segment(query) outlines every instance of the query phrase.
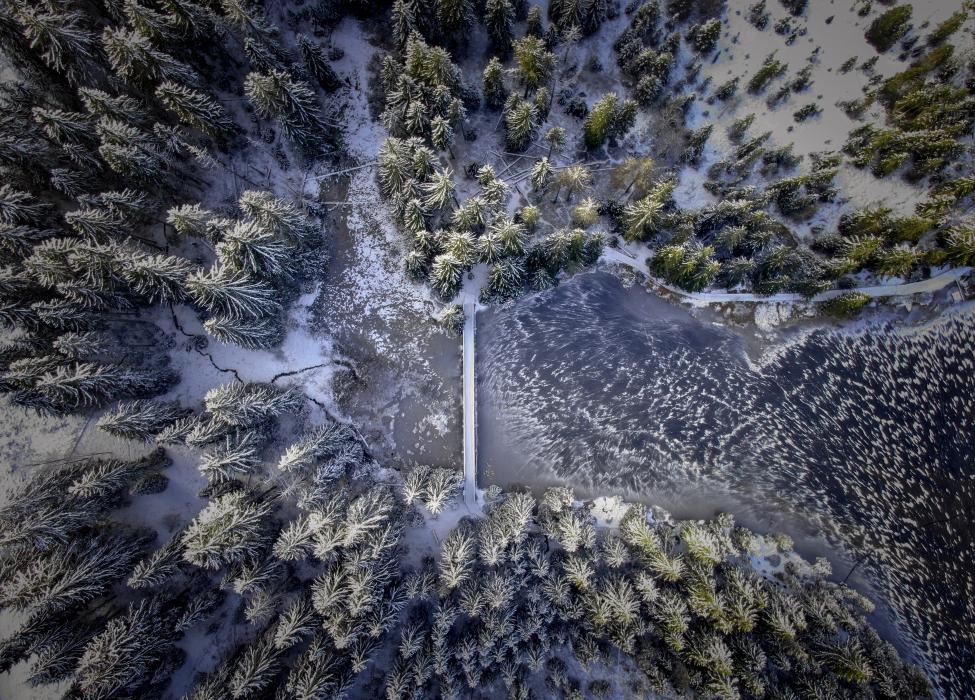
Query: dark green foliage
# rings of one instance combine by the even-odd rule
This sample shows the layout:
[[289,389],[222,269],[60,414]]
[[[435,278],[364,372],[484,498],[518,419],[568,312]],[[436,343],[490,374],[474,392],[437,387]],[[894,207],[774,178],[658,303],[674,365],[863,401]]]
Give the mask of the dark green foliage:
[[812,117],[819,115],[823,111],[816,103],[810,103],[797,110],[793,115],[794,121],[802,123]]
[[788,67],[787,65],[775,58],[775,52],[766,57],[762,65],[753,77],[749,80],[748,87],[750,93],[757,94],[763,91],[771,81],[779,77],[784,74]]
[[870,297],[864,294],[857,292],[850,292],[832,298],[822,303],[822,308],[828,313],[842,317],[850,317],[855,315],[870,301]]
[[749,6],[747,17],[749,23],[761,31],[767,28],[771,14],[766,10],[766,0],[760,0]]
[[720,271],[720,264],[713,257],[714,247],[698,247],[686,244],[672,244],[659,247],[649,262],[651,271],[672,284],[691,292],[701,291],[711,285]]
[[721,31],[721,22],[716,19],[712,19],[705,22],[693,26],[687,33],[687,39],[698,53],[704,54],[708,54],[716,47]]
[[780,0],[781,4],[788,10],[790,14],[797,17],[803,14],[808,4],[808,0]]
[[586,119],[584,127],[584,140],[587,148],[592,149],[598,148],[609,139],[615,139],[625,134],[632,126],[635,119],[636,103],[632,100],[627,100],[620,104],[618,97],[613,93],[607,93],[591,109]]
[[484,20],[493,51],[499,55],[506,56],[510,50],[512,42],[512,26],[514,19],[514,10],[509,0],[487,0],[484,11]]
[[328,92],[334,92],[341,85],[341,81],[327,60],[321,48],[305,35],[299,34],[297,38],[299,50],[305,65],[312,77]]
[[967,19],[967,10],[958,10],[937,26],[933,32],[927,38],[927,43],[933,46],[937,46],[943,43],[961,27]]
[[873,21],[865,34],[867,40],[877,51],[882,53],[888,50],[907,33],[912,14],[912,5],[904,4],[895,7],[885,12]]

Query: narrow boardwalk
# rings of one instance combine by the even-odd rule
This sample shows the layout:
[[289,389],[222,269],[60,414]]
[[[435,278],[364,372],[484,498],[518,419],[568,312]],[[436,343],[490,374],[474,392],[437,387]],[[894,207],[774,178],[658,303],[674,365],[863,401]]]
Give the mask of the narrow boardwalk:
[[476,504],[476,413],[475,390],[475,349],[474,351],[476,305],[472,303],[464,304],[465,320],[463,339],[463,379],[464,449],[464,499],[467,506],[473,508]]

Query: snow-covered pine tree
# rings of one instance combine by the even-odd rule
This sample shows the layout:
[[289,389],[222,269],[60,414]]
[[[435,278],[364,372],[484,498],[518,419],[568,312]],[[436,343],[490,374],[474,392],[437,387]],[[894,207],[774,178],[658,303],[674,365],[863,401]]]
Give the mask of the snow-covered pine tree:
[[215,100],[202,92],[187,87],[179,83],[167,80],[159,84],[155,91],[155,95],[166,108],[175,113],[184,124],[211,136],[232,132],[235,128],[234,123],[222,106]]
[[245,214],[284,238],[294,245],[305,245],[315,240],[319,234],[319,230],[311,219],[292,201],[276,197],[269,191],[247,190],[241,196],[238,203]]
[[496,109],[504,105],[507,96],[507,92],[504,85],[504,71],[500,60],[496,57],[492,57],[485,67],[483,73],[483,91],[485,103],[491,108]]
[[327,60],[321,48],[304,34],[298,33],[297,38],[298,48],[308,72],[318,82],[320,86],[328,92],[333,92],[338,89],[341,84],[341,80]]
[[138,100],[126,95],[116,96],[92,87],[82,87],[77,91],[85,108],[91,115],[100,119],[116,120],[121,122],[141,125],[147,121],[148,117],[145,106]]
[[531,103],[516,95],[511,95],[506,102],[504,109],[504,118],[506,130],[506,143],[508,148],[513,151],[520,151],[527,148],[538,126],[538,113],[536,107]]
[[266,283],[249,275],[243,270],[219,262],[208,269],[196,272],[188,276],[186,282],[186,289],[193,300],[211,312],[224,315],[234,319],[258,319],[277,315],[281,308],[273,288]]
[[280,343],[284,335],[284,329],[278,318],[271,318],[253,319],[222,315],[216,315],[204,321],[204,328],[213,338],[222,343],[234,345],[247,349],[257,349],[274,347]]
[[84,15],[81,11],[45,6],[33,6],[19,2],[14,12],[16,19],[22,25],[24,34],[30,43],[31,48],[38,52],[43,60],[52,70],[66,76],[72,83],[78,83],[87,78],[97,49],[96,37],[87,27]]
[[659,183],[644,197],[628,205],[624,212],[625,226],[624,237],[628,240],[642,240],[658,233],[665,220],[665,212],[675,185],[672,180],[666,180]]
[[140,4],[134,0],[125,0],[122,8],[127,21],[133,28],[147,39],[155,44],[165,44],[174,40],[178,36],[173,16],[167,13],[158,12],[150,7]]
[[219,263],[262,279],[270,280],[293,277],[295,264],[293,248],[280,239],[273,231],[256,221],[239,221],[224,231],[223,239],[215,246]]
[[72,362],[45,373],[38,380],[34,388],[36,392],[49,401],[56,410],[65,412],[100,405],[114,398],[152,394],[164,389],[172,380],[172,375],[168,370],[125,367],[117,365],[107,365],[90,362]]
[[235,491],[213,499],[187,527],[182,537],[184,559],[190,563],[205,569],[217,569],[224,565],[242,561],[249,557],[257,556],[267,542],[269,518],[273,509],[271,502],[255,501],[247,492]]
[[526,36],[514,42],[514,54],[517,65],[516,72],[520,81],[525,87],[525,94],[526,98],[530,89],[536,89],[549,80],[554,70],[557,61],[555,55],[548,50],[544,42],[536,36]]
[[431,283],[440,296],[445,300],[452,299],[459,291],[461,286],[464,267],[463,263],[452,253],[445,253],[434,257],[431,279]]
[[686,36],[689,42],[699,54],[709,54],[714,50],[720,36],[721,28],[721,21],[715,18],[713,18],[695,25],[689,29]]
[[435,172],[427,183],[422,186],[424,194],[423,204],[426,209],[433,212],[446,208],[454,196],[454,189],[453,172],[449,166]]
[[288,447],[278,462],[278,468],[287,472],[308,473],[323,460],[342,454],[346,445],[350,443],[357,443],[357,439],[353,431],[347,426],[336,423],[327,423]]
[[143,298],[151,304],[183,301],[186,297],[186,284],[189,276],[198,267],[185,258],[161,254],[147,255],[134,251],[128,252],[123,260],[122,275],[132,292]]
[[60,145],[75,144],[90,145],[95,139],[94,129],[87,115],[79,112],[72,112],[59,109],[46,108],[37,106],[32,111],[35,123],[41,126],[48,138]]
[[167,215],[167,223],[174,228],[179,235],[200,237],[213,243],[219,242],[223,229],[230,225],[230,222],[205,209],[199,204],[185,204],[169,208]]
[[27,225],[36,225],[40,223],[52,206],[45,202],[38,202],[33,195],[16,189],[7,183],[0,185],[0,222],[13,226],[22,224]]
[[30,614],[35,621],[83,606],[107,592],[111,586],[124,578],[143,551],[144,541],[120,530],[111,534],[100,533],[87,537],[74,539],[69,543],[23,561],[16,576],[0,583],[0,604]]
[[134,30],[106,27],[102,35],[103,48],[111,66],[118,76],[124,80],[139,85],[149,85],[161,80],[172,81],[182,84],[197,84],[199,79],[195,72],[188,66],[162,51],[154,47],[148,38]]
[[152,679],[152,673],[172,647],[174,640],[158,599],[148,599],[130,605],[126,613],[109,621],[104,630],[93,638],[86,646],[78,665],[76,684],[84,700],[103,700],[123,696],[138,696],[140,692]]
[[266,118],[273,118],[279,121],[286,136],[293,142],[300,145],[311,145],[320,139],[325,130],[321,117],[319,105],[314,93],[306,82],[293,79],[287,72],[280,70],[272,70],[265,72],[250,72],[245,79],[245,91],[259,116]]
[[275,646],[275,626],[271,625],[257,640],[247,646],[236,662],[227,687],[231,697],[236,699],[252,697],[271,686],[281,667],[279,658],[282,652]]
[[165,544],[140,561],[133,569],[127,581],[129,587],[137,590],[147,588],[157,588],[178,574],[185,565],[182,555],[184,547],[179,533]]
[[227,436],[222,443],[205,452],[200,461],[199,469],[212,485],[237,479],[239,477],[248,476],[258,468],[261,462],[259,453],[260,439],[255,432],[246,432],[239,436]]
[[514,10],[509,0],[487,0],[484,9],[484,20],[493,51],[502,57],[507,55],[511,48],[512,40],[512,27],[514,20]]
[[473,21],[473,9],[470,0],[434,0],[435,14],[442,33],[447,39],[460,40],[463,32],[469,28]]
[[114,119],[102,118],[95,127],[101,142],[98,148],[98,152],[111,169],[123,177],[132,178],[140,182],[148,183],[159,178],[170,163],[168,156],[161,150],[162,146],[155,136],[141,130],[135,126]]
[[301,642],[303,638],[311,636],[321,627],[321,623],[308,596],[302,595],[294,599],[291,604],[279,617],[275,629],[275,647],[280,650],[286,650],[292,648]]
[[211,389],[205,395],[204,402],[214,421],[224,425],[242,428],[253,427],[268,419],[287,413],[299,413],[304,407],[304,395],[295,387],[284,389],[268,384],[234,382]]

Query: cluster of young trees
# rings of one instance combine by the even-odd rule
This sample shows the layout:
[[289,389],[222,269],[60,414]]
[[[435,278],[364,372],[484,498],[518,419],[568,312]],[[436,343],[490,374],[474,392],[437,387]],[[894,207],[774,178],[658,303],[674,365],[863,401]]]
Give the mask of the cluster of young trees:
[[680,34],[672,33],[663,36],[660,28],[661,10],[657,1],[641,4],[634,14],[628,27],[620,34],[614,45],[620,70],[633,84],[633,97],[642,105],[650,105],[664,95],[665,88],[669,85],[680,43]]
[[969,84],[959,85],[960,62],[954,58],[954,46],[940,42],[918,58],[906,69],[883,82],[877,91],[867,96],[878,99],[886,110],[890,126],[885,128],[866,124],[851,131],[843,150],[857,167],[870,167],[876,177],[882,177],[904,168],[904,176],[912,181],[939,174],[958,159],[963,151],[959,138],[970,131],[975,119],[974,99]]
[[386,107],[382,117],[383,124],[391,135],[399,137],[414,137],[430,143],[440,151],[449,151],[454,139],[454,132],[464,118],[466,112],[459,69],[452,61],[448,52],[440,47],[427,45],[418,34],[413,33],[406,42],[401,61],[388,54],[384,60],[381,75],[385,93]]

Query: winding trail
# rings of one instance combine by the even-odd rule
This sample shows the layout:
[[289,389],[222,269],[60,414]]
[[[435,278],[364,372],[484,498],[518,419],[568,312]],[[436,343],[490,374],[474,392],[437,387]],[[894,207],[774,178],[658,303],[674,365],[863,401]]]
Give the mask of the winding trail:
[[475,390],[475,354],[474,350],[476,307],[474,303],[464,303],[465,321],[463,336],[463,398],[464,448],[464,500],[469,509],[476,506],[477,489],[476,482],[476,413]]
[[953,268],[933,277],[916,282],[894,285],[882,285],[840,290],[836,289],[822,292],[810,298],[797,293],[780,293],[766,296],[750,293],[716,292],[689,292],[668,284],[660,279],[649,275],[649,269],[647,265],[648,256],[637,258],[617,249],[605,248],[600,259],[625,265],[651,278],[656,285],[687,300],[706,304],[736,302],[817,302],[824,301],[853,292],[860,292],[872,298],[906,296],[940,290],[973,271],[971,267],[961,267]]

